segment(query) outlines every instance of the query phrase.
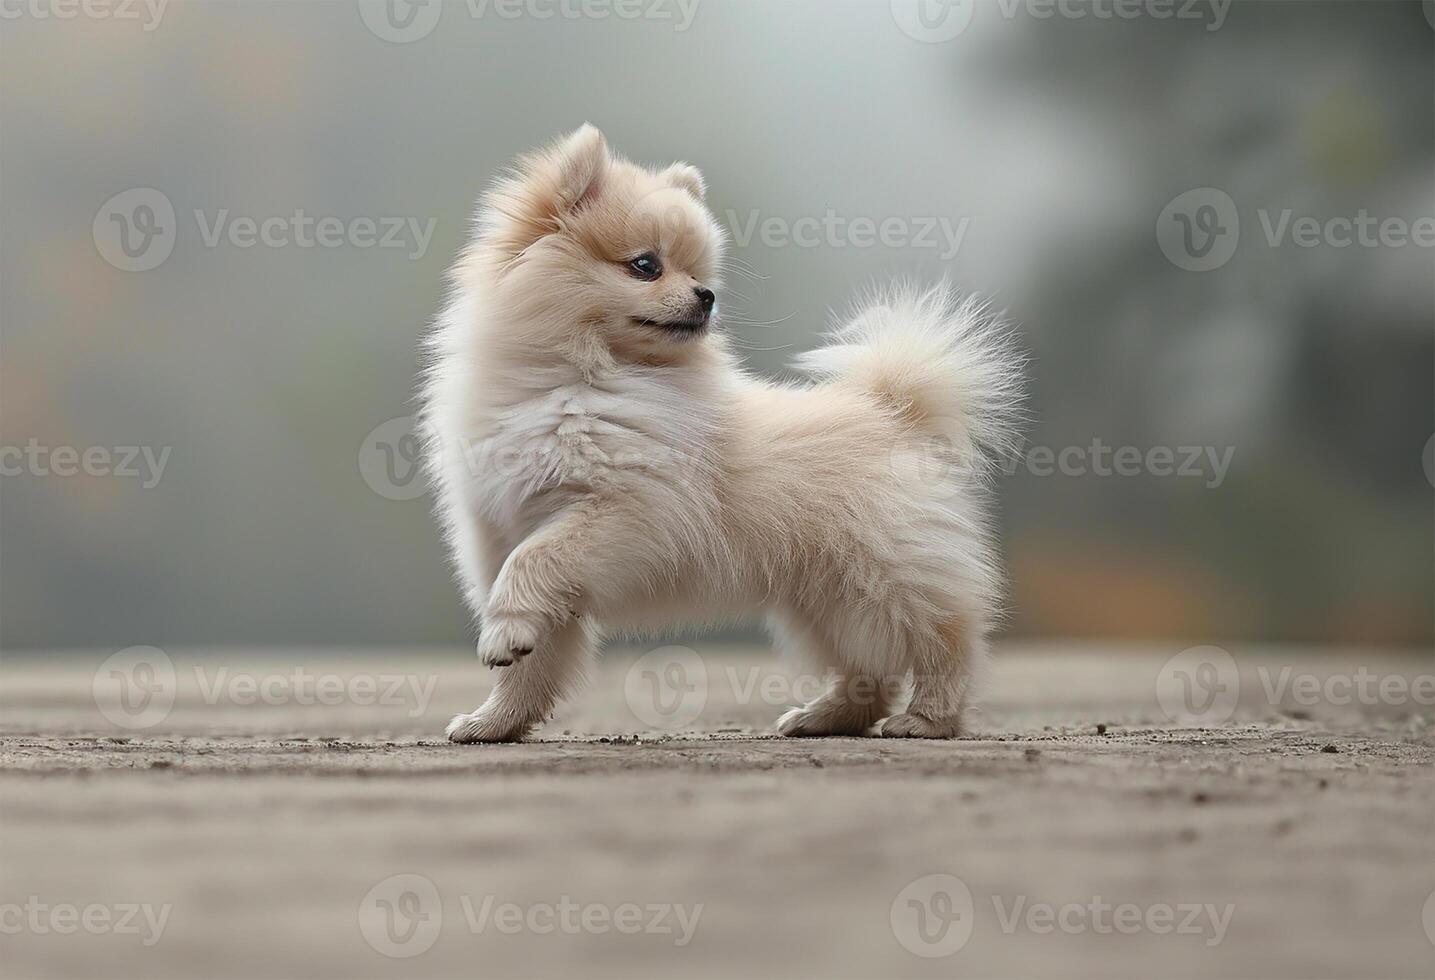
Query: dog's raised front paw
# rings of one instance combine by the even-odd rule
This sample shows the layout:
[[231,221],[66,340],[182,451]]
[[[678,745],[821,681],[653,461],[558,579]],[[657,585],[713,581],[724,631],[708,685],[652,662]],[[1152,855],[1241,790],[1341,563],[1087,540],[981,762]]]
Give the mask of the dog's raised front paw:
[[478,743],[515,742],[521,740],[527,734],[528,725],[516,725],[511,721],[499,717],[493,712],[485,712],[480,709],[470,714],[459,714],[453,717],[446,729],[446,735],[450,741],[463,744]]
[[960,737],[963,733],[960,718],[930,719],[919,714],[901,713],[887,718],[881,725],[881,733],[883,737],[941,739],[951,739]]
[[478,654],[482,663],[490,667],[504,667],[512,665],[517,660],[532,653],[538,645],[541,629],[533,618],[512,615],[498,616],[487,616],[483,622],[477,647]]

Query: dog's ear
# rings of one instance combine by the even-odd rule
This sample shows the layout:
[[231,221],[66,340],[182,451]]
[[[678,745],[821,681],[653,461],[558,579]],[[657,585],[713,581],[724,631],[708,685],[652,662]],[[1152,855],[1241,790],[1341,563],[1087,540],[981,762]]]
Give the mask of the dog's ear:
[[560,214],[577,210],[598,194],[607,171],[609,160],[606,141],[601,131],[589,123],[585,123],[577,130],[560,140],[549,152],[552,164],[556,171],[555,206]]
[[610,160],[604,135],[595,127],[585,123],[582,127],[545,148],[520,158],[512,174],[493,188],[484,201],[486,208],[492,211],[486,231],[495,245],[507,254],[516,255],[544,236],[559,231],[564,218],[584,207],[600,194],[609,170]]
[[672,186],[689,192],[700,202],[705,199],[706,191],[706,184],[703,176],[697,168],[685,163],[680,162],[672,165],[662,172],[660,178]]

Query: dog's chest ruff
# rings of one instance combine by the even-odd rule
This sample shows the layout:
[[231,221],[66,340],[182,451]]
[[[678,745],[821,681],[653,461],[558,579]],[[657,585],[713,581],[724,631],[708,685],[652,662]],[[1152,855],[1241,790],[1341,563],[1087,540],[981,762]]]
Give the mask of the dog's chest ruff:
[[526,502],[543,493],[564,489],[583,491],[636,480],[674,478],[691,472],[711,452],[712,413],[682,400],[676,389],[652,384],[627,385],[617,389],[575,384],[557,388],[500,411],[488,426],[472,466],[480,506],[497,520],[512,519]]

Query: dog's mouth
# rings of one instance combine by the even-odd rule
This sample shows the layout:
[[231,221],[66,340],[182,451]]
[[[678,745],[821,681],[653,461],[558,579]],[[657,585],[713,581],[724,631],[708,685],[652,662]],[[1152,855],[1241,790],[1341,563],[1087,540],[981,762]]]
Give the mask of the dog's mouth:
[[658,329],[682,335],[691,335],[703,333],[708,329],[710,321],[706,318],[702,319],[666,321],[648,319],[632,318],[632,322],[640,326]]

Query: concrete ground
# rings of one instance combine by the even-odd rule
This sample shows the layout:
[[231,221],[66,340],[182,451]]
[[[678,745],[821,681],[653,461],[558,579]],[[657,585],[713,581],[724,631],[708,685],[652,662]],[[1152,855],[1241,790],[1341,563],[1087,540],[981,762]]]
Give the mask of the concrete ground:
[[771,722],[805,687],[763,652],[701,645],[651,654],[609,653],[588,689],[529,745],[458,747],[440,740],[448,716],[478,704],[491,675],[466,651],[337,654],[333,651],[7,655],[0,678],[0,973],[7,977],[1022,977],[1403,978],[1435,975],[1435,656],[1281,649],[1202,651],[1168,662],[1179,649],[1003,648],[974,738],[953,742],[771,739]]

